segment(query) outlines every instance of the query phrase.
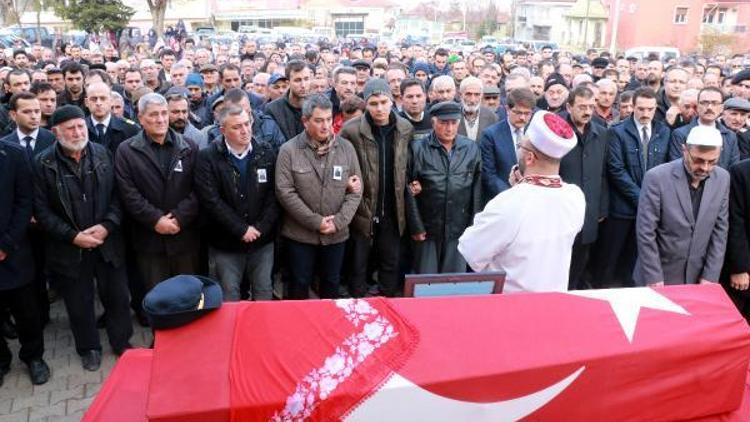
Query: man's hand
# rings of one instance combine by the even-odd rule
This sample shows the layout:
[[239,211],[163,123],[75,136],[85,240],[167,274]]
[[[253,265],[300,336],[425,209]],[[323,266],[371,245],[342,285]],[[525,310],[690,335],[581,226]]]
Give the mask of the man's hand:
[[102,241],[106,239],[108,235],[108,231],[102,224],[97,224],[83,231],[84,234],[90,235]]
[[511,170],[509,176],[508,180],[510,185],[513,186],[520,182],[523,177],[523,176],[520,171],[518,165],[514,165]]
[[408,184],[408,186],[412,194],[412,196],[416,196],[421,193],[422,189],[421,185],[419,181],[415,180]]
[[321,224],[319,230],[320,233],[325,235],[334,234],[337,230],[333,222],[335,216],[327,216],[322,219]]
[[160,217],[156,224],[154,228],[157,233],[164,235],[170,235],[175,234],[179,232],[179,227],[174,219],[170,218],[170,214]]
[[675,122],[677,117],[680,113],[680,109],[678,105],[673,105],[666,111],[665,116],[665,118],[669,125],[673,125]]
[[716,283],[709,280],[701,278],[699,281],[699,284],[714,284]]
[[361,192],[361,181],[358,175],[353,175],[348,178],[346,193],[354,193],[356,194]]
[[2,250],[0,250],[0,262],[4,261],[7,257],[7,253]]
[[92,235],[83,232],[79,232],[76,236],[73,241],[74,245],[75,245],[82,249],[92,249],[97,247],[104,243],[103,241],[98,239]]
[[171,234],[176,234],[180,232],[181,231],[181,227],[176,217],[175,217],[171,212],[166,215],[168,216],[174,225],[176,229],[177,230],[173,233]]
[[415,234],[411,236],[414,241],[418,242],[422,242],[426,240],[426,232],[422,232],[422,233]]
[[664,282],[662,280],[661,282],[650,283],[649,282],[648,287],[662,287],[664,286]]
[[742,291],[750,289],[750,274],[746,272],[745,273],[733,274],[730,275],[730,284],[732,288]]
[[255,227],[251,226],[249,226],[247,230],[243,236],[242,239],[243,242],[248,243],[252,242],[258,239],[261,235],[260,231],[258,231]]

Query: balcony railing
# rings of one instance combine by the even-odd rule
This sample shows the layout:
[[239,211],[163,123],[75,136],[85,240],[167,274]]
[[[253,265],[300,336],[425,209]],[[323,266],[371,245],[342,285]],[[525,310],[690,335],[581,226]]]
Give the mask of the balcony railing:
[[743,33],[747,32],[747,25],[732,25],[724,24],[706,23],[701,24],[701,32],[711,32],[715,33],[724,34]]

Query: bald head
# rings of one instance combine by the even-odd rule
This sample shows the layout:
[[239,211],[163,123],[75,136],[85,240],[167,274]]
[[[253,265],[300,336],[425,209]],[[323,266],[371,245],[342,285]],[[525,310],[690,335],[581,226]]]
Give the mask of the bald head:
[[111,96],[111,89],[106,83],[100,82],[94,82],[87,87],[85,101],[86,105],[94,119],[101,121],[107,118],[111,111],[111,105],[112,101]]

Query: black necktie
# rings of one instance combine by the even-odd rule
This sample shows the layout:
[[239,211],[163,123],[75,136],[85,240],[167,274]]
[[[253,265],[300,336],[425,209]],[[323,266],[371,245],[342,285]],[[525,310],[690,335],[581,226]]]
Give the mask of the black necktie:
[[25,149],[27,154],[30,160],[33,156],[33,147],[32,145],[33,137],[29,136],[25,136],[23,139],[26,143]]
[[99,122],[96,126],[97,136],[100,143],[104,143],[104,128],[105,128],[104,124],[100,123]]

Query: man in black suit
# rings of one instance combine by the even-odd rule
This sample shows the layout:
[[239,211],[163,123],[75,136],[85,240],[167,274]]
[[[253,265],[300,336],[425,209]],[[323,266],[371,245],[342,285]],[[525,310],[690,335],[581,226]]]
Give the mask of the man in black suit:
[[[21,147],[6,141],[0,141],[0,207],[0,302],[9,309],[16,322],[20,345],[19,358],[27,364],[32,383],[37,385],[46,383],[50,375],[49,368],[43,359],[44,345],[43,335],[32,282],[34,269],[31,248],[26,229],[32,217],[32,193],[29,183],[31,176],[29,161]],[[0,337],[0,386],[4,376],[9,370],[12,357],[5,340]]]
[[[23,148],[30,160],[37,156],[43,151],[55,143],[54,134],[48,130],[40,127],[41,121],[41,109],[39,101],[33,93],[25,91],[12,96],[9,103],[10,116],[17,128],[2,140],[18,145]],[[33,253],[33,265],[40,270],[34,275],[34,283],[37,299],[37,304],[43,326],[49,321],[49,303],[47,289],[47,278],[44,271],[44,235],[34,220],[28,229]],[[31,191],[32,181],[30,177],[27,181],[27,186]]]
[[139,127],[111,114],[111,90],[109,86],[102,82],[97,82],[89,85],[86,90],[86,105],[91,114],[86,120],[89,134],[89,139],[99,144],[106,146],[114,157],[117,147],[124,141],[134,136],[139,132]]
[[40,127],[41,117],[41,108],[38,100],[34,94],[26,91],[12,95],[9,104],[10,116],[17,128],[3,139],[3,140],[20,145],[24,149],[30,159],[37,155],[42,151],[54,143],[55,139],[54,135],[49,131]]

